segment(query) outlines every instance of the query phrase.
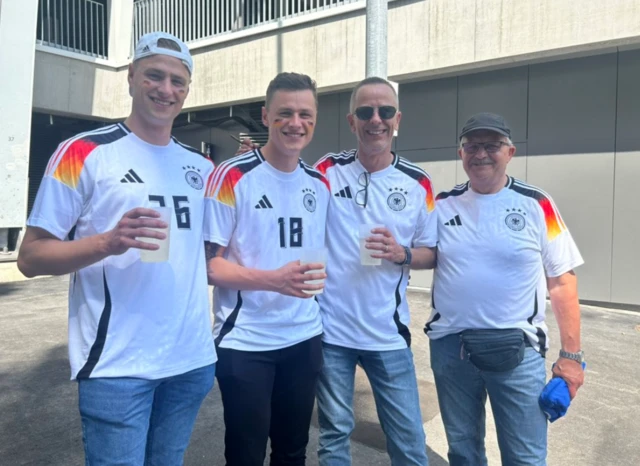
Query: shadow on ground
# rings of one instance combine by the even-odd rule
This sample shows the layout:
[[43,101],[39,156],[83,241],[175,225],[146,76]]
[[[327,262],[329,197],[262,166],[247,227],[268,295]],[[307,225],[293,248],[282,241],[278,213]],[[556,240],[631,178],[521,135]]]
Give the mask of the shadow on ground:
[[0,410],[3,420],[0,424],[0,457],[2,464],[13,465],[67,465],[82,464],[81,428],[77,408],[77,395],[76,384],[69,381],[69,370],[66,345],[58,345],[46,351],[45,355],[35,365],[27,364],[18,367],[14,366],[9,369],[4,364],[0,373]]
[[[77,384],[69,379],[70,374],[67,349],[67,280],[62,276],[31,281],[0,284],[0,392],[0,465],[21,466],[79,466],[84,464],[81,426],[77,404]],[[356,428],[352,438],[353,466],[387,466],[390,462],[387,455],[385,438],[377,419],[374,400],[367,380],[363,372],[358,368],[354,404],[356,415]],[[201,408],[185,459],[185,466],[211,466],[224,465],[224,431],[223,414],[219,390],[216,384]],[[316,466],[318,433],[315,413],[307,453],[307,466]],[[421,399],[435,400],[435,390],[430,382],[419,380]],[[422,403],[424,422],[436,416],[437,408],[433,402]],[[432,466],[440,466],[448,464],[433,451],[429,451]]]
[[11,282],[7,283],[0,283],[0,296],[3,296],[11,294],[16,292],[21,289],[20,286],[15,283]]

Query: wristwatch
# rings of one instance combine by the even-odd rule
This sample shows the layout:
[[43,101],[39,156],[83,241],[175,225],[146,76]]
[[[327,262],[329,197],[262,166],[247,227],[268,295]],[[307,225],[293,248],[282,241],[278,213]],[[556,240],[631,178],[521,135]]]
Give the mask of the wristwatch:
[[411,250],[410,248],[406,246],[402,246],[405,252],[405,257],[404,261],[400,262],[396,262],[396,264],[401,266],[410,265],[412,260],[412,255]]
[[581,364],[584,362],[584,351],[580,350],[579,352],[575,353],[567,352],[561,349],[560,348],[559,355],[561,358],[570,359],[575,361]]

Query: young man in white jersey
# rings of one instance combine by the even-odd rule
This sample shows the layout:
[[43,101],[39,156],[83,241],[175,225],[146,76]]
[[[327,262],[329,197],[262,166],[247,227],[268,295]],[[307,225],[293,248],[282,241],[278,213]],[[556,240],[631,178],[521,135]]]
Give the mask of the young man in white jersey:
[[[352,92],[348,121],[358,141],[358,150],[326,155],[314,166],[329,179],[332,192],[327,222],[327,244],[329,251],[325,292],[318,296],[324,325],[323,346],[324,365],[318,386],[318,416],[320,428],[319,461],[321,466],[342,466],[351,464],[350,437],[355,425],[353,406],[355,369],[358,363],[362,366],[371,384],[381,425],[386,436],[388,452],[393,466],[424,465],[428,463],[413,356],[410,348],[409,311],[405,294],[410,268],[434,268],[437,236],[434,195],[430,178],[424,171],[393,153],[391,149],[394,131],[399,126],[401,114],[398,110],[398,97],[393,87],[384,79],[372,77],[360,82]],[[374,258],[381,259],[380,266],[362,265],[359,244],[359,231],[362,225],[384,225],[369,232],[366,245]]]
[[551,197],[542,190],[506,175],[506,169],[516,150],[511,141],[511,131],[503,117],[488,113],[481,113],[469,118],[461,132],[459,154],[469,181],[437,196],[438,226],[438,262],[432,288],[432,314],[424,330],[430,338],[431,358],[441,412],[449,445],[449,461],[452,466],[487,464],[484,444],[486,396],[490,397],[503,465],[546,465],[547,420],[537,401],[545,385],[545,353],[548,348],[547,328],[545,324],[545,298],[547,290],[560,332],[561,350],[552,375],[565,379],[572,399],[583,382],[583,354],[580,347],[580,312],[574,268],[584,262]]
[[327,179],[300,159],[300,154],[313,138],[317,113],[316,84],[307,76],[294,73],[280,73],[269,84],[262,114],[264,124],[269,128],[269,139],[264,147],[238,156],[218,165],[208,192],[206,221],[210,230],[206,238],[209,280],[214,286],[214,336],[219,357],[217,376],[223,400],[225,427],[225,458],[228,466],[263,466],[267,442],[271,441],[271,466],[304,465],[317,379],[322,365],[321,339],[322,325],[318,304],[311,293],[322,291],[323,284],[306,284],[305,281],[325,279],[325,273],[304,273],[324,268],[323,263],[299,265],[305,249],[324,248],[326,215],[330,194]]
[[[72,379],[77,379],[86,461],[90,465],[181,465],[201,403],[213,385],[216,357],[210,326],[203,232],[205,183],[213,172],[213,162],[170,137],[172,125],[188,94],[194,62],[186,45],[174,36],[162,33],[151,33],[140,38],[127,74],[133,109],[125,122],[82,134],[63,142],[51,158],[30,217],[17,264],[26,276],[71,274],[69,297],[69,350]],[[160,249],[144,240],[166,239],[169,234],[169,257],[165,262],[142,262],[140,252]],[[170,226],[159,219],[157,207],[171,207]],[[73,239],[68,233],[75,227]]]

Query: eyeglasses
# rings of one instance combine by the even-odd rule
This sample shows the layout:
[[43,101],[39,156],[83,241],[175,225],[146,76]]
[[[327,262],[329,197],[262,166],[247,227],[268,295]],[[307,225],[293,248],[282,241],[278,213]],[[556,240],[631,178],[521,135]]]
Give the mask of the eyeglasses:
[[[363,106],[355,109],[354,113],[359,120],[366,121],[370,120],[373,117],[376,107],[367,106]],[[377,108],[379,117],[384,120],[390,119],[394,117],[397,111],[396,107],[390,106],[381,106]]]
[[364,187],[357,192],[355,198],[355,203],[365,208],[366,208],[368,197],[368,188],[370,181],[371,174],[365,171],[359,175],[358,180],[358,184]]
[[485,150],[487,154],[495,154],[500,151],[503,145],[509,146],[510,144],[506,142],[502,141],[491,141],[493,142],[477,143],[468,142],[462,144],[462,148],[467,154],[474,155],[479,152],[482,147]]

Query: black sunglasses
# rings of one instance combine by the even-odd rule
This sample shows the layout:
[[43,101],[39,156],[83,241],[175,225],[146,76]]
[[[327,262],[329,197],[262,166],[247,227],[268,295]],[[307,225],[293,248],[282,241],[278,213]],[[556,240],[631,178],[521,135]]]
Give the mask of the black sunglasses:
[[[359,120],[368,121],[373,117],[376,107],[367,106],[363,106],[355,109],[354,113]],[[384,120],[390,119],[394,117],[397,111],[396,107],[390,106],[381,106],[377,108],[379,117]]]
[[509,146],[510,144],[506,142],[502,141],[494,141],[490,142],[486,142],[482,143],[478,142],[467,142],[462,144],[463,150],[468,154],[473,155],[479,152],[482,147],[485,150],[487,154],[495,154],[500,151],[503,145]]
[[365,171],[359,175],[358,180],[359,185],[364,187],[358,191],[357,191],[355,199],[356,204],[366,208],[368,197],[368,188],[370,181],[371,174]]

